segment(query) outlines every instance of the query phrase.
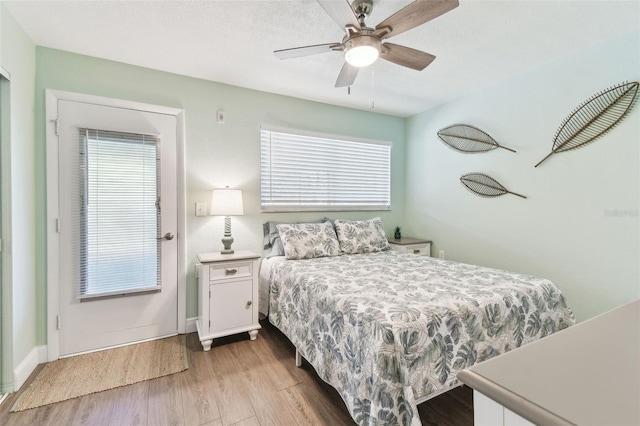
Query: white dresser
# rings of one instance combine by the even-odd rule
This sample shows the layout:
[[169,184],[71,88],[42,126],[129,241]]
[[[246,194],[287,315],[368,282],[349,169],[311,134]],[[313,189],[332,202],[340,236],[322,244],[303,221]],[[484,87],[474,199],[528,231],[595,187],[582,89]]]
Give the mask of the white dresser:
[[458,373],[459,380],[474,389],[474,421],[476,426],[497,425],[513,426],[526,425],[640,425],[640,299],[623,306],[471,367]]
[[199,338],[205,351],[209,351],[215,338],[248,331],[251,340],[255,340],[261,327],[258,321],[258,273],[259,255],[245,250],[237,250],[234,254],[206,253],[198,255],[199,265],[199,295],[198,318],[196,323]]

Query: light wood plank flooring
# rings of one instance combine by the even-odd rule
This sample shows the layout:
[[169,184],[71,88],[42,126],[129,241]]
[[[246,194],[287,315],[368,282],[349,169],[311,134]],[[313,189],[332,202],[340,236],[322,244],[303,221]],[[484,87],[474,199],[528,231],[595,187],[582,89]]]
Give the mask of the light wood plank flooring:
[[[16,413],[8,412],[18,394],[14,392],[0,407],[0,425],[153,425],[261,426],[270,425],[350,425],[354,424],[337,392],[321,380],[306,361],[302,368],[295,368],[295,349],[288,339],[266,321],[262,321],[263,328],[255,341],[249,341],[247,333],[215,340],[211,352],[204,352],[195,332],[186,336],[190,368],[184,372],[43,407]],[[424,425],[461,426],[473,425],[472,391],[467,387],[455,389],[419,405],[420,417]],[[42,366],[40,366],[29,380],[33,379]]]

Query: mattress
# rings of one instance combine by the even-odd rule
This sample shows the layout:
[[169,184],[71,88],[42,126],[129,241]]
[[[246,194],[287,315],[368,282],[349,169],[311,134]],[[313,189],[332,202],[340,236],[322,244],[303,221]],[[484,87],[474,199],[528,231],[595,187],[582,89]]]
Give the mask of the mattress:
[[321,378],[337,389],[356,423],[363,425],[384,424],[420,425],[416,403],[459,384],[455,373],[470,366],[570,326],[576,321],[559,288],[547,279],[393,251],[289,261],[279,256],[262,263],[260,295],[268,301],[269,320],[288,337]]

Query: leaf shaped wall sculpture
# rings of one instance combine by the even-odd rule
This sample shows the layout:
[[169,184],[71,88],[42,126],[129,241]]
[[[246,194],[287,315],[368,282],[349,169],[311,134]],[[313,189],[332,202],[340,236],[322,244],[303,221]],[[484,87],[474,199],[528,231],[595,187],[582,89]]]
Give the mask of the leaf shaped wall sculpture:
[[512,152],[517,152],[509,148],[500,145],[489,135],[483,131],[473,126],[462,124],[457,124],[442,129],[437,133],[438,137],[449,147],[459,152],[468,153],[473,153],[486,152],[498,148],[505,149]]
[[624,82],[596,94],[585,101],[564,120],[554,137],[552,151],[534,166],[537,167],[552,155],[556,153],[572,150],[583,146],[593,141],[606,133],[619,123],[631,109],[637,97],[639,82],[630,83]]
[[476,195],[484,197],[495,197],[507,194],[511,194],[523,198],[527,198],[527,197],[510,191],[490,176],[480,173],[470,173],[462,176],[460,178],[461,183],[468,189]]

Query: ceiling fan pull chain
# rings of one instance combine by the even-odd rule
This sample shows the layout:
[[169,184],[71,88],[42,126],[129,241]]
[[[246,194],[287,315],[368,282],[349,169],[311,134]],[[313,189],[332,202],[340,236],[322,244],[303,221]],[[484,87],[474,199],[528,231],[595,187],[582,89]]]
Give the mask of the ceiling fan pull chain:
[[375,72],[372,68],[371,73],[371,100],[371,109],[374,109],[375,107]]

